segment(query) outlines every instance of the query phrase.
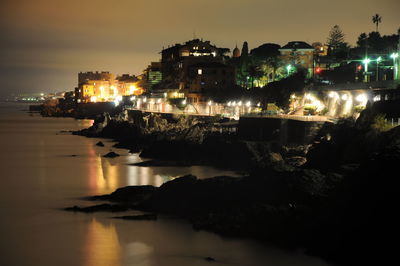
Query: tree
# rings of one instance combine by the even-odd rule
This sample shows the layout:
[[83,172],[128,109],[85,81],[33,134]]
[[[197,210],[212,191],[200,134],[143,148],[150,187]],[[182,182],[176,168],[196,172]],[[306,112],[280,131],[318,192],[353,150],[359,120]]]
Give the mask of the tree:
[[279,58],[278,58],[280,54],[279,50],[281,47],[280,45],[272,43],[265,43],[256,48],[252,49],[250,53],[251,56],[259,67],[263,71],[263,75],[264,76],[260,77],[263,81],[265,83],[275,80],[276,69],[277,70],[279,66]]
[[241,54],[242,57],[247,57],[249,53],[248,46],[248,44],[246,40],[243,44]]
[[367,41],[368,37],[366,33],[361,33],[358,38],[358,39],[357,43],[358,47],[363,48],[365,48],[367,44]]
[[379,14],[375,14],[372,18],[372,22],[376,25],[376,32],[378,32],[378,26],[380,22],[381,24],[382,18]]
[[277,44],[273,43],[265,43],[256,48],[252,49],[250,53],[251,55],[263,60],[265,60],[268,58],[272,57],[276,57],[280,55],[279,48],[280,50],[281,46]]
[[327,40],[327,45],[333,50],[334,50],[339,47],[343,42],[344,44],[344,34],[338,25],[335,25],[330,31]]
[[262,77],[264,73],[260,67],[256,64],[252,62],[248,67],[247,71],[251,80],[251,88],[254,88],[254,81]]
[[340,58],[341,57],[346,54],[349,47],[344,38],[345,35],[338,25],[335,25],[330,31],[327,40],[328,50],[328,54],[331,55],[335,56],[340,55]]

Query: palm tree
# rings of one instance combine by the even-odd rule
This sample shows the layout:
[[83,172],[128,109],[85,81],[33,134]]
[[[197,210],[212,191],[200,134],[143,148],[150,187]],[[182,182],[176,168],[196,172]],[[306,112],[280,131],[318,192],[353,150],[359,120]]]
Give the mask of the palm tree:
[[376,25],[376,32],[378,32],[378,27],[379,23],[381,23],[382,18],[379,14],[375,14],[372,18],[372,22]]

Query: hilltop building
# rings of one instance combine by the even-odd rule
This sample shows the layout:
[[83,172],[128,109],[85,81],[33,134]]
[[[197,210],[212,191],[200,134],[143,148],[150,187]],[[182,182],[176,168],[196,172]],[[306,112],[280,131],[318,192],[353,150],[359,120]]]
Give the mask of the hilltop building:
[[209,90],[217,90],[227,88],[235,83],[235,72],[234,68],[225,64],[225,55],[231,50],[227,48],[219,48],[209,42],[198,39],[194,39],[182,44],[176,44],[161,51],[161,70],[163,79],[166,85],[164,89],[173,89],[185,94],[189,102],[197,102],[206,100],[203,96]]
[[287,44],[279,49],[280,53],[281,53],[280,58],[285,65],[290,65],[293,67],[306,69],[308,77],[312,77],[314,70],[314,54],[315,50],[312,46],[305,42],[301,41],[292,41]]

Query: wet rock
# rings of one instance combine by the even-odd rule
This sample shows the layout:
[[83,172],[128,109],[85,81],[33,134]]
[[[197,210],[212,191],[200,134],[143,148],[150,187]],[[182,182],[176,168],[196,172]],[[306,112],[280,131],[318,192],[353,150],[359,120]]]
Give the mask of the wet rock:
[[137,204],[141,202],[150,198],[156,190],[157,188],[153,186],[149,185],[146,185],[142,186],[129,186],[117,189],[117,190],[112,193],[108,195],[95,196],[87,198],[90,200],[106,200],[116,202],[129,202],[133,204]]
[[104,147],[105,146],[103,142],[100,141],[96,143],[96,146]]
[[209,262],[215,262],[216,260],[212,257],[205,257],[204,259]]
[[79,212],[89,213],[98,212],[122,212],[126,211],[130,209],[130,207],[125,205],[103,204],[99,204],[101,205],[97,205],[86,207],[73,206],[73,207],[64,208],[64,210],[68,211]]
[[192,166],[193,164],[193,163],[186,161],[179,161],[173,160],[175,161],[154,160],[149,160],[141,162],[132,164],[130,165],[138,166],[147,167],[151,166],[164,167],[188,166]]
[[120,155],[112,151],[108,153],[103,156],[103,157],[108,158],[113,158],[121,156]]
[[111,217],[115,219],[132,220],[157,220],[157,215],[155,214],[142,214],[144,215],[139,215],[125,216],[121,216]]

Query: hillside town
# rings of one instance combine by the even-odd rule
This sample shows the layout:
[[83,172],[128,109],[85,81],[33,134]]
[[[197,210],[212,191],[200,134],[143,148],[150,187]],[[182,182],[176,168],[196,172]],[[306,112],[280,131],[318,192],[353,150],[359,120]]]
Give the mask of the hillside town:
[[[161,57],[159,61],[150,63],[141,75],[116,74],[105,71],[78,72],[77,86],[74,91],[62,94],[64,98],[48,96],[45,106],[56,106],[67,103],[68,112],[90,108],[100,113],[121,104],[128,108],[154,112],[180,113],[210,115],[217,115],[237,119],[243,115],[276,115],[280,114],[302,116],[309,115],[333,118],[356,116],[370,103],[393,105],[400,97],[398,89],[400,80],[400,41],[399,34],[381,36],[378,31],[360,34],[356,47],[351,47],[345,40],[345,35],[337,24],[330,30],[326,43],[320,42],[290,41],[283,46],[273,43],[266,43],[250,50],[246,41],[239,50],[237,45],[232,49],[217,46],[210,41],[196,38],[185,42],[163,47],[160,52]],[[387,118],[398,120],[400,114],[391,112],[390,106],[387,110]],[[41,95],[40,100],[46,99]]]

